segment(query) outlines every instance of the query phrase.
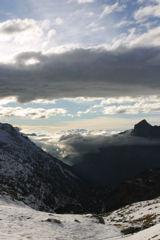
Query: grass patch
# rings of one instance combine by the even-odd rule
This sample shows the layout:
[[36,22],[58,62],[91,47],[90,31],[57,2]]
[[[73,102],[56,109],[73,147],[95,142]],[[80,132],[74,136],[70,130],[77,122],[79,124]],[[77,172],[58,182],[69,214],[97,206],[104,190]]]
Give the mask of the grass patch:
[[146,214],[148,215],[144,215],[143,217],[133,220],[132,223],[141,223],[147,225],[149,225],[153,223],[153,220],[155,220],[157,216],[156,214]]

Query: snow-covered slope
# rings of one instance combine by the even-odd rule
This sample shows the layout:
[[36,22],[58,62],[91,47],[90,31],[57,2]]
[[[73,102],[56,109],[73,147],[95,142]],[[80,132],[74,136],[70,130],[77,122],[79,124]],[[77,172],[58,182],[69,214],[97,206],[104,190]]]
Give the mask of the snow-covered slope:
[[[93,215],[89,214],[85,215],[63,214],[64,215],[43,212],[37,211],[32,209],[21,202],[13,200],[8,194],[1,192],[0,197],[0,240],[15,240],[19,239],[24,240],[28,239],[39,240],[41,239],[46,240],[52,239],[53,240],[82,240],[80,239],[89,240],[89,239],[96,240],[106,240],[104,239],[120,240],[124,239],[129,240],[160,240],[160,198],[148,201],[141,202],[130,205],[105,215]],[[130,233],[135,231],[135,233]]]
[[30,206],[35,209],[49,211],[59,211],[68,212],[72,211],[81,212],[83,207],[82,204],[83,199],[81,199],[80,192],[84,192],[84,196],[87,191],[87,187],[75,174],[72,169],[38,147],[26,137],[21,134],[17,129],[8,124],[0,124],[0,188],[5,189],[17,199],[21,199]]

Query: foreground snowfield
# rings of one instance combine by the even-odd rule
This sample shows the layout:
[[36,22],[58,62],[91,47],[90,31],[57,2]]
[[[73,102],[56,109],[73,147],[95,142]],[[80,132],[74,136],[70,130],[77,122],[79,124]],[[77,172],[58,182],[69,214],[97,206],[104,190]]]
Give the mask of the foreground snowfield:
[[[76,215],[66,214],[62,215],[58,214],[53,214],[37,211],[32,209],[21,202],[13,201],[8,195],[0,196],[0,240],[24,240],[28,239],[39,240],[78,240],[82,239],[101,240],[107,239],[118,240],[160,240],[160,198],[148,201],[136,203],[113,212],[109,214],[103,215],[103,219],[98,216],[94,216],[90,214],[84,215]],[[125,235],[120,231],[128,228],[129,227],[147,228],[146,229],[133,234]],[[104,218],[105,224],[99,223],[103,220]]]

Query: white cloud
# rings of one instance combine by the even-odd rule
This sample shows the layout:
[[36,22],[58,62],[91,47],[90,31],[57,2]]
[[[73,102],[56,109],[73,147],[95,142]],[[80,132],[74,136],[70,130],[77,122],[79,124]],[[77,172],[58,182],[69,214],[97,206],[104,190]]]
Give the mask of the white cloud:
[[77,115],[80,116],[84,114],[93,113],[113,114],[130,114],[149,113],[159,113],[160,111],[160,97],[151,95],[153,96],[143,97],[143,96],[135,98],[133,97],[127,96],[116,98],[107,98],[109,99],[104,98],[99,104],[94,105],[86,110],[77,112]]
[[63,23],[63,19],[59,17],[57,18],[56,18],[55,22],[57,25],[61,25]]
[[148,30],[152,28],[154,28],[154,25],[155,27],[158,23],[158,20],[154,20],[156,21],[144,22],[140,23],[139,27],[140,25],[140,27],[144,27]]
[[108,5],[104,6],[104,9],[100,17],[100,18],[104,17],[104,16],[112,13],[113,12],[119,12],[124,10],[125,6],[123,5],[120,6],[118,3],[116,3],[112,5]]
[[151,5],[139,8],[134,14],[134,18],[137,20],[142,20],[148,17],[160,17],[160,5],[156,4],[158,5]]
[[100,27],[99,27],[97,23],[93,22],[92,21],[89,25],[88,24],[86,28],[89,29],[91,29],[91,31],[96,32],[97,31],[101,31],[105,29],[105,27],[104,26]]
[[56,30],[54,29],[50,30],[48,33],[48,37],[49,39],[53,37],[56,33]]
[[81,104],[85,103],[98,101],[103,99],[104,98],[99,98],[85,97],[78,97],[74,98],[62,98],[65,100],[77,103],[77,104]]
[[89,26],[88,24],[86,28],[92,28],[97,27],[97,23],[93,22],[89,24]]
[[26,65],[30,65],[39,63],[39,60],[35,58],[29,58],[31,59],[27,59],[24,63]]
[[69,43],[67,44],[66,44],[54,47],[43,53],[50,54],[54,53],[59,54],[66,53],[66,52],[74,50],[80,48],[80,45],[79,44]]
[[91,113],[89,112],[95,113],[97,112],[92,110],[94,109],[90,108],[85,111],[79,111],[77,112],[77,116],[82,116],[80,115]]
[[[108,50],[114,50],[114,49],[118,50],[119,47],[123,45],[130,47],[128,48],[141,47],[146,47],[153,46],[151,47],[158,46],[156,47],[160,46],[160,26],[152,28],[154,27],[151,26],[157,23],[156,21],[148,23],[150,22],[141,24],[140,26],[147,28],[146,32],[138,32],[138,29],[134,27],[135,28],[132,28],[128,29],[128,35],[126,34],[122,34],[117,38],[113,39],[111,44],[105,44],[104,47]],[[122,26],[120,21],[120,25],[117,26]],[[116,28],[117,25],[115,25]]]
[[17,98],[15,97],[8,97],[0,99],[0,106],[5,105],[9,104],[7,103],[12,103],[17,102]]
[[67,111],[65,109],[61,108],[48,109],[40,108],[28,108],[14,107],[16,108],[10,107],[0,107],[0,117],[21,117],[33,119],[37,119],[48,118],[52,116],[59,115],[57,114],[66,115]]
[[125,26],[128,26],[134,23],[133,21],[121,20],[123,21],[118,22],[120,23],[115,24],[115,27],[118,28]]
[[77,1],[79,4],[84,3],[91,3],[95,1],[93,0],[77,0]]
[[[0,23],[0,36],[4,35],[13,36],[18,38],[19,36],[28,38],[25,40],[28,41],[32,36],[32,38],[37,36],[38,37],[42,35],[43,33],[41,27],[40,27],[38,22],[32,19],[23,19],[25,20],[18,19],[14,19],[12,20],[8,20],[4,22]],[[41,23],[43,26],[44,22],[42,22]],[[45,22],[46,23],[46,20]]]
[[[101,48],[105,49],[109,51],[117,51],[118,53],[118,47],[119,49],[123,46],[127,47],[131,47],[130,43],[138,38],[138,37],[142,35],[138,35],[137,32],[137,28],[133,27],[133,28],[128,29],[128,33],[123,33],[111,40],[111,42],[109,43],[102,44],[96,47],[95,48],[95,49],[99,49]],[[114,27],[116,28],[121,27],[121,23],[120,21],[120,25],[115,24]],[[131,22],[127,24],[129,24],[129,25],[133,23]],[[146,41],[144,45],[147,45]],[[123,27],[123,22],[122,25]]]
[[146,32],[138,36],[134,37],[134,38],[131,42],[130,40],[129,46],[133,47],[136,46],[160,46],[160,27],[156,27],[156,28],[148,30],[148,32]]
[[4,22],[0,23],[0,34],[4,34],[9,35],[15,34],[26,31],[29,29],[33,28],[33,26],[35,23],[35,21],[34,20],[30,20],[26,19],[22,21],[23,20],[17,19],[13,19],[15,20],[8,20]]
[[100,27],[94,28],[92,30],[93,32],[102,31],[106,29],[106,27],[102,26],[104,27]]
[[51,21],[48,19],[46,19],[40,22],[43,29],[49,29],[51,25]]
[[87,18],[88,16],[89,18],[95,15],[94,14],[93,12],[88,12],[87,14]]
[[136,103],[133,105],[128,105],[112,106],[104,107],[103,111],[101,111],[105,114],[131,114],[148,113],[160,113],[160,102],[156,103]]
[[50,100],[44,99],[38,99],[31,102],[36,103],[37,103],[40,104],[38,103],[43,104],[55,104],[56,100],[54,99]]
[[157,96],[156,96],[152,95],[154,96],[143,97],[143,96],[135,98],[128,96],[121,97],[117,98],[113,98],[103,99],[100,104],[100,106],[112,104],[120,104],[139,102],[143,103],[146,102],[160,102],[160,98]]
[[50,21],[45,19],[46,20],[40,21],[36,21],[32,19],[12,19],[14,20],[10,20],[3,22],[0,23],[0,61],[6,62],[11,61],[12,61],[13,56],[23,51],[30,51],[34,49],[36,51],[42,50],[44,47],[44,42],[47,40],[45,34],[47,30],[47,33],[50,26]]

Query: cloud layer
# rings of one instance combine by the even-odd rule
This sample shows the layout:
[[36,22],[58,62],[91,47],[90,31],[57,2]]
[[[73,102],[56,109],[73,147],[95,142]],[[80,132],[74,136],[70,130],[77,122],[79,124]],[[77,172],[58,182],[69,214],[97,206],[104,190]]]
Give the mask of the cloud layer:
[[59,114],[64,115],[66,115],[67,111],[65,109],[61,108],[48,109],[40,108],[30,108],[14,107],[16,108],[8,107],[0,107],[0,117],[21,117],[25,118],[36,119],[49,118],[50,116],[54,116]]
[[63,131],[55,132],[50,132],[43,134],[36,133],[27,134],[36,144],[55,157],[64,161],[68,164],[71,165],[75,164],[78,161],[80,161],[84,154],[100,153],[102,148],[108,148],[115,147],[115,148],[131,146],[160,146],[160,140],[156,139],[149,139],[141,137],[135,137],[130,134],[131,130],[126,131],[122,134],[118,134],[118,132],[110,131],[106,130],[102,131],[103,130],[93,131],[94,130],[88,131],[84,129],[76,129],[74,130]]
[[126,134],[122,135],[114,135],[110,136],[100,135],[94,136],[96,135],[84,136],[80,134],[73,134],[62,136],[60,139],[60,143],[64,145],[67,150],[68,148],[68,152],[72,154],[76,154],[92,152],[99,152],[99,149],[104,147],[119,146],[125,146],[132,145],[130,146],[137,145],[158,145],[160,144],[160,140],[152,140],[140,137],[131,136],[129,130]]
[[19,102],[26,102],[38,99],[49,99],[79,97],[114,97],[127,95],[129,96],[154,95],[159,94],[160,82],[159,80],[160,72],[159,62],[160,58],[160,47],[130,48],[121,47],[113,51],[108,51],[104,49],[97,48],[83,49],[76,49],[59,54],[52,53],[48,54],[44,54],[40,52],[25,52],[18,55],[17,56],[14,64],[0,64],[0,70],[1,74],[0,79],[1,88],[0,89],[0,94],[1,98],[13,96],[17,97]]

